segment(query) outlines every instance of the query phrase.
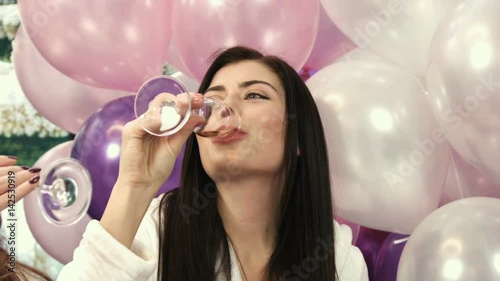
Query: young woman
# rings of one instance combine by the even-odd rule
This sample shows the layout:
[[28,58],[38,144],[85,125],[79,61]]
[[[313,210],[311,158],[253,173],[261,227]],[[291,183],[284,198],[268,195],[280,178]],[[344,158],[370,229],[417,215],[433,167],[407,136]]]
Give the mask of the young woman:
[[[199,137],[192,132],[198,121],[193,117],[183,130],[172,136],[160,138],[149,135],[140,127],[139,120],[130,121],[123,129],[119,176],[101,221],[91,221],[80,245],[75,252],[73,261],[65,266],[59,276],[58,281],[93,280],[131,280],[195,281],[236,280],[249,281],[272,280],[363,281],[368,280],[365,262],[359,250],[351,245],[351,232],[346,226],[340,226],[334,221],[326,143],[319,113],[308,89],[294,69],[277,57],[265,56],[254,50],[242,47],[235,47],[218,54],[204,78],[198,91],[206,96],[223,100],[241,116],[242,126],[233,136],[220,140]],[[185,143],[185,150],[181,186],[158,199],[153,199],[157,191],[170,174],[176,158]],[[200,107],[203,95],[195,94],[195,107]]]

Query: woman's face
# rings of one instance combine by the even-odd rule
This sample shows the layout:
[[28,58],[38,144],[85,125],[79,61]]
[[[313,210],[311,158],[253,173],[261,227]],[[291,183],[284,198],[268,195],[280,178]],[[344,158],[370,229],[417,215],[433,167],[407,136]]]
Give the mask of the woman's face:
[[251,175],[253,176],[267,174],[274,177],[281,170],[283,158],[285,123],[285,93],[278,76],[262,63],[254,61],[243,61],[225,66],[217,72],[204,96],[220,99],[241,116],[241,130],[231,137],[220,141],[197,136],[203,166],[208,175],[215,181],[227,180],[231,178]]

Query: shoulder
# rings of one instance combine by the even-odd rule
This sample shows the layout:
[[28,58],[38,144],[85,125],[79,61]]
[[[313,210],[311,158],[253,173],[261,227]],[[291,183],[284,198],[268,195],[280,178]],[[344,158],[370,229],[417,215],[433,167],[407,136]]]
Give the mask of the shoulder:
[[360,249],[352,245],[352,232],[349,226],[345,225],[340,225],[338,222],[334,221],[335,245],[335,252],[336,266],[339,277],[339,281],[368,281],[368,275],[366,263]]

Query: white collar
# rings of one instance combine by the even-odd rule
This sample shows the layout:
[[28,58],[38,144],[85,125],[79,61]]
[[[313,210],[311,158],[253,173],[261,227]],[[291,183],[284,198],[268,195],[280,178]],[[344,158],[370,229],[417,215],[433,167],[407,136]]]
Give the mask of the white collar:
[[[232,245],[231,241],[228,240],[230,258],[231,270],[231,274],[232,278],[231,281],[243,281],[239,268],[238,259],[237,261],[236,254]],[[222,272],[216,276],[216,280],[219,281],[226,281],[225,275]],[[216,268],[220,268],[220,257],[219,257],[216,262]]]

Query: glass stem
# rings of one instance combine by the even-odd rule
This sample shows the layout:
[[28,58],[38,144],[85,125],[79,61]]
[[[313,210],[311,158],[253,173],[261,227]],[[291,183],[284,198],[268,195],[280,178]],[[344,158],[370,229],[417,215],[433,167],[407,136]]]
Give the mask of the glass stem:
[[74,203],[77,193],[77,186],[74,180],[68,178],[65,179],[56,179],[52,185],[43,185],[40,191],[43,194],[47,194],[51,198],[52,202],[56,203],[61,207],[65,207],[69,206]]

